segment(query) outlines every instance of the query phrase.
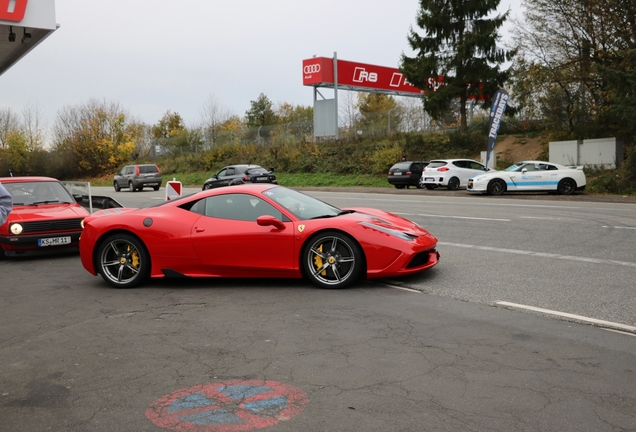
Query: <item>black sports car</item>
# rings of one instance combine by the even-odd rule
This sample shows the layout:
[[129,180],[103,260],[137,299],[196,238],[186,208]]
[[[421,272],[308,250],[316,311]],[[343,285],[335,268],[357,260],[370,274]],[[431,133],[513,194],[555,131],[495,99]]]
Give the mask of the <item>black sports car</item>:
[[273,173],[273,167],[269,171],[259,165],[231,165],[223,168],[216,174],[204,182],[202,190],[206,190],[218,187],[249,183],[268,183],[277,184],[276,176]]

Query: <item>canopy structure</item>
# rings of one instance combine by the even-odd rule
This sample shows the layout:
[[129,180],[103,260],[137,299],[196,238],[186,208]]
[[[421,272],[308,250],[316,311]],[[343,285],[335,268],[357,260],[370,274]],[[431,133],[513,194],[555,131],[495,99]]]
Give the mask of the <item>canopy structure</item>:
[[4,73],[55,31],[59,27],[56,23],[55,14],[55,5],[54,0],[0,0],[0,76]]

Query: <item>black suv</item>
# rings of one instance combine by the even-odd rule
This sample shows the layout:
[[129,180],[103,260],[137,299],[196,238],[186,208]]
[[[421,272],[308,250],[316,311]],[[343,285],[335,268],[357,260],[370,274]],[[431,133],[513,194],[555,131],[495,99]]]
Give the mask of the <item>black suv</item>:
[[143,164],[141,165],[132,165],[124,166],[119,173],[114,176],[114,181],[113,183],[115,191],[119,192],[121,188],[128,188],[132,193],[136,190],[141,191],[145,187],[152,187],[156,192],[162,186],[162,177],[159,168],[154,164]]
[[419,188],[423,187],[420,183],[421,176],[424,169],[429,163],[428,161],[402,161],[393,165],[388,172],[388,182],[399,189],[408,188],[412,186]]
[[277,184],[276,176],[273,173],[273,169],[267,170],[259,165],[231,165],[223,168],[216,174],[204,182],[201,190],[206,190],[218,187],[248,183],[268,183]]

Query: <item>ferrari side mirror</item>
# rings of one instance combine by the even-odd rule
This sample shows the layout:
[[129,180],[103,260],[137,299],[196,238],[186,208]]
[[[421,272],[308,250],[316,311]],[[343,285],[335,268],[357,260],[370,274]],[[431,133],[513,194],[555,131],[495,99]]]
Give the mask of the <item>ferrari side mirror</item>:
[[282,230],[286,228],[284,223],[273,216],[269,215],[264,215],[259,217],[258,217],[256,221],[259,226],[273,226],[278,229]]

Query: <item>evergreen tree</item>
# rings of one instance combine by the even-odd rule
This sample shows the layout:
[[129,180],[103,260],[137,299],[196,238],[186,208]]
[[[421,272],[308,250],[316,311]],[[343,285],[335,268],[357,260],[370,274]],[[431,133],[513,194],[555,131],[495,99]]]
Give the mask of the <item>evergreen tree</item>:
[[248,127],[255,127],[271,125],[278,123],[276,114],[273,109],[273,104],[265,94],[261,93],[256,101],[250,101],[251,107],[246,113],[246,123]]
[[425,31],[422,37],[411,27],[408,38],[408,42],[417,55],[412,58],[402,54],[400,69],[410,83],[424,91],[423,98],[424,110],[434,119],[440,119],[450,107],[453,100],[459,98],[459,106],[462,130],[467,129],[467,118],[466,102],[470,97],[483,98],[484,105],[489,106],[489,97],[506,81],[508,73],[499,69],[501,64],[512,58],[514,52],[497,48],[497,42],[500,38],[498,31],[508,17],[508,13],[490,18],[486,17],[499,7],[500,0],[420,0],[420,10],[417,16],[417,26]]

